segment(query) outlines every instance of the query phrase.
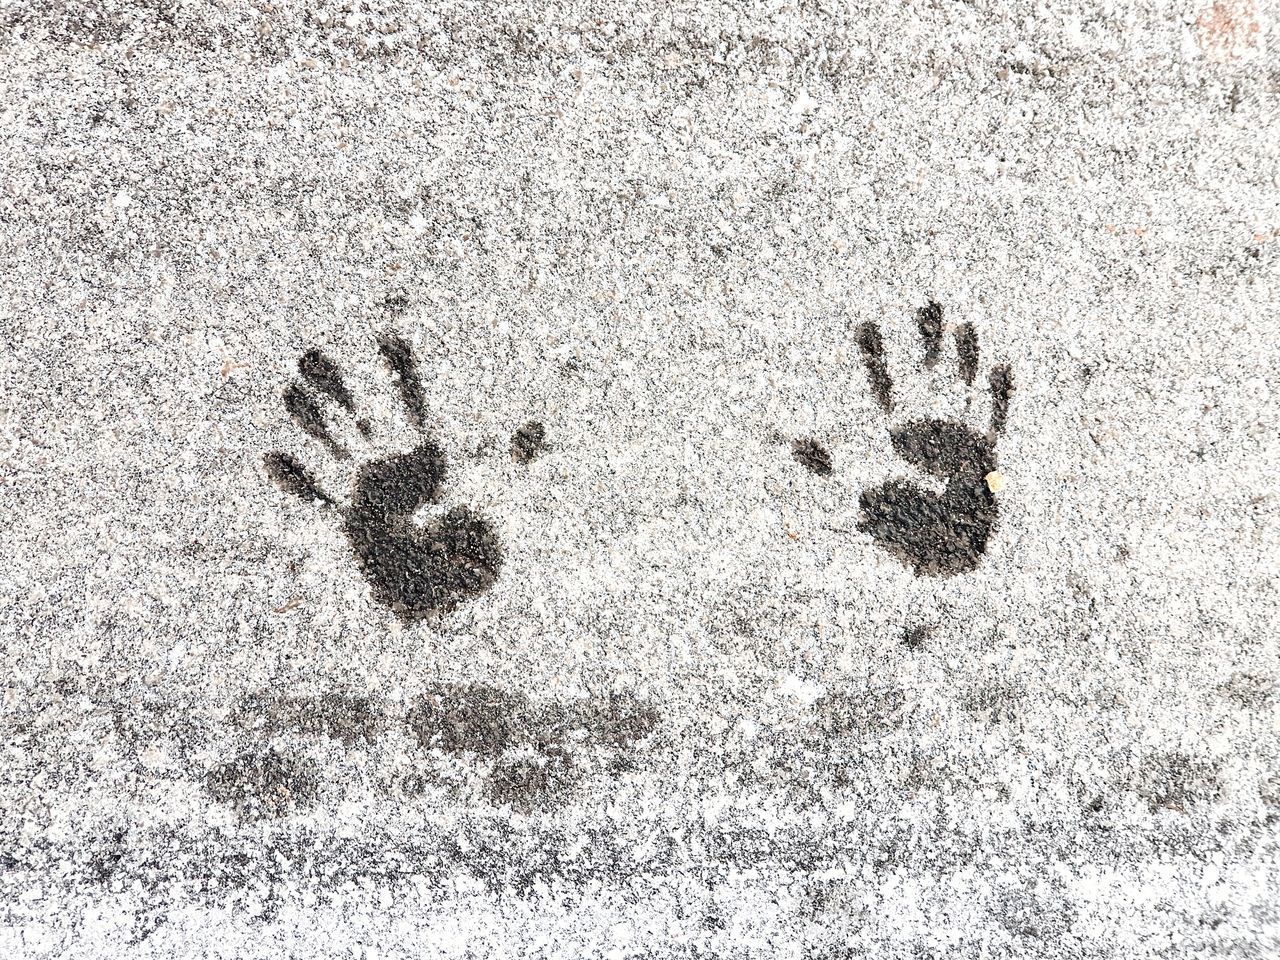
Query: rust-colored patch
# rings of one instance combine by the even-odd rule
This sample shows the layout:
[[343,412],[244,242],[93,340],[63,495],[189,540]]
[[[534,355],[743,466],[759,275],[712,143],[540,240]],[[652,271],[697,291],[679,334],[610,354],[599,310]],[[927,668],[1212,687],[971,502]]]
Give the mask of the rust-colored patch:
[[1213,4],[1201,10],[1196,20],[1197,38],[1200,48],[1209,59],[1218,62],[1227,62],[1251,57],[1259,52],[1261,33],[1257,0],[1217,0]]

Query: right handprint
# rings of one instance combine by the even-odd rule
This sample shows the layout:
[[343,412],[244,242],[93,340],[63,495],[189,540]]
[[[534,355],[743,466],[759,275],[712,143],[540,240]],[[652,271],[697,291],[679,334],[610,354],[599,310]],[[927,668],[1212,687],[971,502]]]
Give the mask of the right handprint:
[[[991,399],[990,427],[982,434],[961,423],[930,418],[909,421],[890,429],[891,444],[903,460],[946,483],[941,494],[908,480],[891,480],[861,494],[858,528],[921,576],[947,577],[972,570],[979,564],[999,513],[995,497],[1002,481],[996,470],[996,442],[1005,425],[1013,386],[1012,370],[1006,364],[991,367],[988,378]],[[892,380],[887,369],[880,329],[873,323],[865,323],[857,329],[857,342],[875,396],[886,415],[894,410]],[[932,369],[942,353],[944,330],[941,305],[931,302],[917,312],[917,322],[924,349],[922,365]],[[968,385],[973,385],[979,365],[978,337],[972,325],[965,322],[954,329],[957,375]]]

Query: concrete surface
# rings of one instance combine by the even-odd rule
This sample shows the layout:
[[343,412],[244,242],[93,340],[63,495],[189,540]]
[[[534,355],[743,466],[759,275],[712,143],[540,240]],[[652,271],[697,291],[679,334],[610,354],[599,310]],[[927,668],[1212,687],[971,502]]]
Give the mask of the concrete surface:
[[[1280,955],[1280,741],[1277,724],[1280,133],[1274,3],[498,4],[80,2],[11,3],[0,10],[0,595],[0,951],[5,957],[1265,958]],[[1014,386],[997,436],[988,375],[1007,365]],[[878,331],[891,411],[868,374],[868,323]],[[329,504],[272,484],[293,463]],[[957,360],[956,331],[976,337],[978,364]]]

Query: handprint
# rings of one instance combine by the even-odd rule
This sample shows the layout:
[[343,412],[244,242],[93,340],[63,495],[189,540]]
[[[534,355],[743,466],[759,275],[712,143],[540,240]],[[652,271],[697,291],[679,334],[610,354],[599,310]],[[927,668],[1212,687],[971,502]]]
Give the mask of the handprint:
[[[996,440],[1005,427],[1013,385],[1011,369],[1003,364],[991,368],[988,379],[991,400],[990,428],[982,434],[961,423],[930,418],[910,421],[889,430],[891,442],[898,455],[913,466],[946,482],[940,494],[909,480],[891,480],[861,494],[858,529],[871,535],[876,543],[913,568],[917,575],[946,577],[973,570],[981,560],[999,513],[995,495],[1000,479],[996,472]],[[875,397],[886,414],[893,413],[892,381],[886,367],[881,333],[875,323],[865,323],[857,330],[857,341]],[[942,307],[932,302],[916,314],[919,331],[924,344],[923,367],[932,368],[941,355],[943,336]],[[965,322],[955,329],[958,374],[965,384],[973,385],[979,362],[978,337],[972,325]]]
[[[440,502],[446,473],[443,453],[433,442],[424,441],[408,452],[371,460],[358,470],[349,504],[345,507],[323,490],[297,459],[284,452],[269,453],[264,460],[268,475],[281,488],[305,500],[316,502],[338,514],[359,566],[377,599],[403,619],[412,621],[434,611],[448,611],[465,599],[482,593],[494,583],[502,566],[502,548],[490,524],[467,506],[454,507],[426,524],[415,520],[420,508]],[[341,460],[351,456],[329,428],[325,405],[355,419],[357,407],[337,365],[317,349],[301,357],[298,367],[302,380],[287,387],[283,395],[285,408],[298,426]],[[399,393],[414,428],[421,430],[426,406],[410,345],[397,335],[387,334],[379,339],[379,353],[396,378]],[[368,437],[372,431],[366,419],[354,420],[360,436]]]

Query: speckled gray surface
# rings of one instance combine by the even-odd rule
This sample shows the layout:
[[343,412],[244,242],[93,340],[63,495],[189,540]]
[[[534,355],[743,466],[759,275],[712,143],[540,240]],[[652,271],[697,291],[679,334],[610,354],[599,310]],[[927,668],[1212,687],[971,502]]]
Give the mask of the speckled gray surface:
[[[0,784],[0,952],[7,957],[1052,957],[1274,957],[1280,954],[1277,638],[1280,148],[1274,3],[687,4],[81,3],[9,3],[0,12],[0,653],[4,674]],[[866,528],[864,495],[897,478],[943,489],[897,456],[889,430],[927,416],[987,427],[986,371],[1005,363],[1016,386],[988,485],[1000,512],[976,567],[947,578],[918,576]],[[481,516],[502,547],[497,580],[412,617],[363,579],[347,500],[362,466],[429,442],[446,465],[421,522]],[[302,355],[317,347],[341,367],[367,438],[324,402],[335,436],[329,447],[299,432],[281,403]],[[415,428],[377,344],[391,332],[413,348],[425,413]],[[306,503],[271,484],[263,458],[276,452],[307,469],[335,504]],[[895,403],[886,415],[863,370],[858,330],[879,327]],[[922,368],[916,311],[939,302],[946,333],[937,365]],[[980,339],[980,376],[965,385],[949,337],[970,323]]]

